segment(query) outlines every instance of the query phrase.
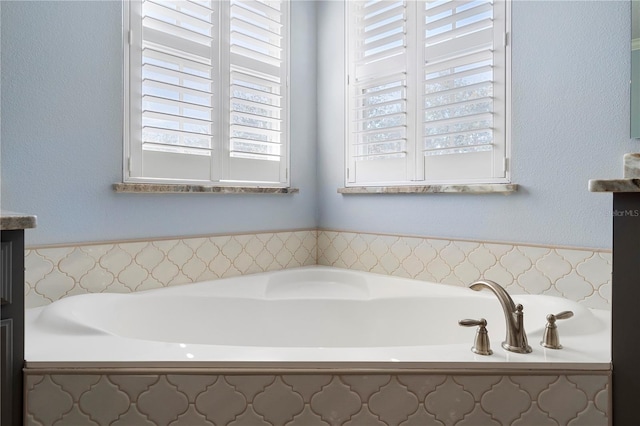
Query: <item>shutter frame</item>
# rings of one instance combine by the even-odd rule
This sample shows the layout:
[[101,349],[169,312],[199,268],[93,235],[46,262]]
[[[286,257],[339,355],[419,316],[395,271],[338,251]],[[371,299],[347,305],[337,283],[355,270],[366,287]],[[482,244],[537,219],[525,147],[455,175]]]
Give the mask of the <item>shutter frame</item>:
[[[358,73],[353,61],[359,55],[353,52],[363,48],[354,39],[357,35],[352,28],[358,23],[354,14],[355,6],[346,6],[348,36],[347,55],[349,72],[347,108],[349,118],[346,149],[346,186],[386,186],[426,184],[510,183],[510,174],[504,165],[510,153],[510,46],[504,42],[510,30],[510,2],[505,0],[483,3],[459,0],[433,2],[439,15],[437,21],[427,19],[427,1],[408,2],[417,6],[417,10],[408,14],[407,27],[405,31],[408,61],[405,69],[407,73],[407,150],[408,158],[406,180],[390,179],[388,174],[379,172],[385,167],[381,164],[372,176],[358,176],[357,141],[353,135],[354,121],[357,117],[357,94],[354,87],[364,76],[369,77],[367,72]],[[485,85],[473,80],[475,71],[463,71],[472,77],[464,77],[471,82],[466,89],[454,88],[431,94],[425,93],[422,80],[427,73],[457,64],[458,70],[463,70],[465,60],[461,55],[467,55],[482,38],[490,50],[491,72],[500,78],[491,78],[491,92],[485,92]],[[493,121],[485,131],[477,123],[468,128],[454,123],[472,119],[470,114],[464,118],[452,118],[452,114],[464,116],[474,111],[482,112],[482,108],[488,108],[487,112]],[[447,142],[461,152],[465,150],[470,154],[429,155],[437,152],[431,149]],[[457,38],[448,41],[447,31],[438,33],[437,28],[459,22],[461,30],[454,28]],[[427,131],[434,123],[430,117],[449,117],[436,124],[449,126]],[[492,27],[483,33],[477,31],[486,25],[489,9],[492,13]],[[444,13],[453,7],[460,17]],[[491,145],[482,145],[491,134]],[[440,42],[433,47],[427,45],[434,40]],[[452,45],[460,53],[450,54]],[[385,8],[380,4],[368,2],[374,7]],[[482,98],[481,93],[490,93],[490,98]],[[488,154],[481,154],[488,147]],[[474,33],[464,38],[467,32]],[[426,141],[436,145],[425,145]],[[481,151],[474,155],[473,150]]]
[[[266,2],[243,0],[200,2],[190,2],[165,0],[124,1],[123,13],[125,56],[125,124],[123,178],[124,182],[165,183],[190,183],[233,186],[262,186],[289,187],[288,92],[289,6],[287,0]],[[281,98],[277,107],[241,102],[241,107],[247,110],[259,108],[263,113],[272,116],[261,120],[269,125],[274,125],[282,135],[277,161],[259,161],[253,158],[249,162],[259,164],[239,170],[233,151],[229,147],[232,121],[230,115],[231,95],[230,80],[233,57],[231,39],[239,33],[230,26],[231,7],[240,3],[248,4],[249,14],[259,14],[261,10],[273,13],[275,7],[282,7],[283,21],[274,26],[282,32],[282,45],[276,61],[259,68],[256,72],[277,69],[281,76]],[[255,44],[264,49],[269,45],[260,38],[271,34],[269,28],[258,32]],[[270,166],[268,173],[257,173],[260,163],[279,163],[275,174]],[[209,5],[214,11],[210,14],[203,15]],[[187,13],[174,12],[175,7]],[[173,15],[182,17],[183,23]],[[247,146],[246,140],[239,146]],[[242,24],[247,29],[246,19]],[[145,18],[148,9],[151,14]],[[251,62],[250,57],[244,64]]]

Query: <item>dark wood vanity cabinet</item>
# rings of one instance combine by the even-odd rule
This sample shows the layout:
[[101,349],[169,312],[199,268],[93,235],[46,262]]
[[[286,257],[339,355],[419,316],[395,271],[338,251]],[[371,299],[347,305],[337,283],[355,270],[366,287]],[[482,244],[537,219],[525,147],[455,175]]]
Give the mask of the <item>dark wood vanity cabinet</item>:
[[22,372],[24,361],[24,229],[18,229],[0,231],[1,246],[0,269],[0,341],[1,345],[0,362],[0,426],[6,426],[23,425],[23,379]]
[[639,361],[640,341],[640,332],[635,318],[640,302],[640,192],[638,193],[614,193],[613,202],[613,250],[612,303],[612,352],[613,374],[613,417],[615,425],[631,425],[638,424],[638,397],[640,393],[640,365]]
[[620,179],[593,179],[588,182],[590,192],[613,193],[613,254],[611,306],[612,332],[612,392],[612,425],[638,425],[638,395],[640,395],[640,363],[638,362],[640,350],[640,330],[637,325],[636,314],[640,305],[640,153],[624,154],[624,177]]

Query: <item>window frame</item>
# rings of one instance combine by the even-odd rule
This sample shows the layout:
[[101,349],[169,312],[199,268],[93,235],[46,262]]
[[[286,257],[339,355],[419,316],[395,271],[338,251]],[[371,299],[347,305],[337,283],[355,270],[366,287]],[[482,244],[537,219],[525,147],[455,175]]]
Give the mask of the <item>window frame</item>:
[[[474,178],[462,177],[439,179],[425,179],[424,156],[420,154],[424,136],[420,130],[423,123],[417,119],[425,113],[420,103],[421,95],[416,89],[417,97],[407,88],[407,120],[414,120],[412,124],[407,125],[407,144],[406,149],[407,179],[397,179],[370,181],[357,180],[355,169],[355,161],[353,153],[353,103],[354,67],[353,60],[355,53],[351,50],[355,32],[351,13],[352,1],[345,1],[344,11],[345,17],[345,85],[345,142],[344,147],[345,169],[344,176],[345,190],[341,193],[370,193],[368,186],[375,193],[383,193],[374,188],[416,187],[418,192],[448,192],[439,190],[447,185],[454,185],[459,188],[454,192],[463,192],[460,187],[467,185],[471,187],[488,186],[511,184],[511,152],[512,134],[511,117],[512,113],[511,62],[511,0],[493,0],[503,6],[504,16],[500,16],[504,23],[504,31],[500,38],[504,43],[501,51],[505,60],[495,66],[504,67],[504,100],[497,107],[502,113],[502,125],[497,129],[504,134],[498,145],[498,150],[504,153],[498,160],[493,159],[493,167],[502,167],[502,176]],[[407,40],[407,66],[405,70],[407,80],[412,79],[411,88],[420,89],[421,78],[424,74],[424,48],[419,48],[424,42],[424,38],[420,38],[422,12],[418,13],[415,4],[424,4],[426,0],[406,0],[406,5],[411,11],[408,15],[405,36],[414,38]],[[424,190],[428,185],[439,186],[438,190]],[[497,39],[498,30],[494,30],[494,39]],[[409,105],[411,97],[415,98]],[[411,86],[408,80],[407,87]]]
[[[230,178],[230,165],[234,158],[230,155],[231,103],[231,84],[230,80],[234,66],[231,62],[230,27],[231,17],[230,10],[231,0],[211,0],[216,3],[223,3],[224,11],[217,13],[215,38],[218,40],[213,48],[215,53],[214,59],[219,60],[219,78],[212,77],[211,82],[214,87],[212,108],[218,108],[211,120],[211,127],[215,125],[211,142],[210,171],[210,179],[148,177],[135,172],[135,149],[139,150],[138,157],[141,157],[142,147],[141,137],[135,138],[134,133],[142,130],[141,114],[136,114],[134,105],[137,101],[138,112],[142,111],[142,96],[134,93],[137,87],[142,87],[142,67],[134,68],[132,63],[133,47],[137,35],[142,36],[141,8],[143,0],[123,0],[123,114],[123,149],[122,182],[127,185],[142,184],[163,186],[172,185],[187,185],[195,187],[210,187],[245,188],[257,190],[264,188],[284,189],[291,188],[290,122],[291,10],[290,0],[282,0],[282,77],[280,84],[282,102],[280,118],[281,124],[281,151],[279,163],[279,179],[273,180]],[[133,28],[138,23],[140,28]]]

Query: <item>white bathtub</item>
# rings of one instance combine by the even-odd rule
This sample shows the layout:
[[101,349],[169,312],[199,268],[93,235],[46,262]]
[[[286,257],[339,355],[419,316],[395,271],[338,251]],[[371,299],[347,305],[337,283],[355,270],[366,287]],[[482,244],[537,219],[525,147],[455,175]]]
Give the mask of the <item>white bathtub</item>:
[[[427,366],[435,368],[517,368],[555,370],[588,369],[605,370],[610,369],[610,312],[589,309],[569,300],[549,296],[513,295],[514,302],[524,304],[526,332],[533,350],[532,354],[517,354],[504,351],[499,344],[505,339],[505,321],[501,306],[493,293],[381,275],[317,266],[231,278],[129,294],[90,294],[65,298],[45,307],[26,310],[26,358],[28,368],[46,367],[50,365],[105,366],[126,362],[138,366],[210,366],[291,365],[345,364]],[[479,356],[470,351],[477,330],[457,325],[460,318],[487,318],[493,356]],[[545,324],[545,315],[571,309],[576,316],[557,323],[563,350],[546,349],[539,345]]]

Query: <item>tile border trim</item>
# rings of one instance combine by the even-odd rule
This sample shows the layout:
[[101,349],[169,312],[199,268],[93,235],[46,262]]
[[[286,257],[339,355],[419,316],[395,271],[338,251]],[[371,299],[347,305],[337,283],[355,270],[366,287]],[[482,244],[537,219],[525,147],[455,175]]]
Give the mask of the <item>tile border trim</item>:
[[431,236],[414,234],[377,232],[348,230],[339,228],[328,228],[320,227],[315,229],[318,233],[323,232],[351,233],[355,234],[380,236],[387,237],[412,238],[434,240],[464,242],[483,244],[510,245],[524,247],[543,248],[567,250],[580,250],[591,251],[601,253],[612,253],[612,249],[577,246],[536,243],[526,243],[513,241],[493,240],[485,240],[469,238],[452,238],[437,236]]

